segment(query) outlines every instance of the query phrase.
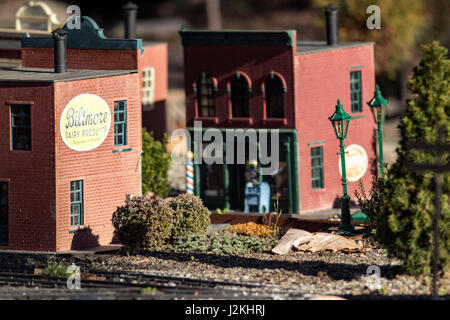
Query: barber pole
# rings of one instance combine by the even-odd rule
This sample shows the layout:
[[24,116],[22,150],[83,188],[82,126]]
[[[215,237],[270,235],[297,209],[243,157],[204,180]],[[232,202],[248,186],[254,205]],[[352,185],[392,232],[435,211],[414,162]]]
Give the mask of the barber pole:
[[259,180],[258,165],[256,161],[251,163],[252,164],[251,169],[251,181],[253,185],[257,185],[259,184]]
[[192,194],[194,194],[194,172],[193,161],[192,163],[193,156],[192,152],[190,152],[187,157],[186,164],[186,189],[187,193]]

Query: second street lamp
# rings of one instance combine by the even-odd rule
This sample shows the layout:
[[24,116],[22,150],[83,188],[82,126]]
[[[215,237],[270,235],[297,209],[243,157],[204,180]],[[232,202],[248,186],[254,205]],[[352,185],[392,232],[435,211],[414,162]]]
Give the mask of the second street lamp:
[[377,125],[378,135],[377,134],[379,149],[379,165],[381,174],[385,173],[384,172],[383,149],[382,141],[383,137],[382,128],[382,124],[384,123],[386,110],[387,106],[389,103],[382,95],[378,85],[377,84],[375,89],[374,96],[368,104],[371,110],[374,120]]
[[329,119],[333,126],[336,136],[340,141],[340,152],[338,153],[341,157],[342,181],[343,189],[343,195],[341,198],[341,225],[339,226],[339,230],[345,232],[351,232],[355,230],[351,222],[350,208],[349,206],[350,198],[347,193],[347,180],[346,176],[345,155],[345,149],[344,140],[347,136],[348,127],[351,116],[344,111],[339,99],[338,99],[335,112]]

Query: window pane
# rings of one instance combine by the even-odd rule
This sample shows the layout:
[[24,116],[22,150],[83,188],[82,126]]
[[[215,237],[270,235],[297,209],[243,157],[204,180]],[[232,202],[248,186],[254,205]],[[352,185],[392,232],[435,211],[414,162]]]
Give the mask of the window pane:
[[82,180],[77,180],[79,181],[71,181],[70,184],[71,189],[70,196],[71,219],[71,224],[72,226],[79,225],[82,223],[83,203],[82,195],[83,189],[83,184]]
[[215,115],[214,94],[214,90],[213,81],[211,77],[204,75],[198,79],[197,84],[198,89],[197,94],[197,98],[198,110],[199,116],[210,117],[216,116]]
[[31,150],[31,128],[30,105],[11,105],[11,125],[12,147],[13,150]]
[[277,76],[271,76],[266,79],[265,83],[266,101],[266,113],[268,118],[284,118],[284,90],[283,85],[281,79]]
[[248,89],[249,89],[247,81],[243,76],[238,77],[236,75],[231,82],[231,91],[232,113],[232,117],[249,117],[249,99],[248,95],[249,95]]
[[323,147],[314,147],[316,148],[311,148],[311,167],[312,187],[314,189],[323,188]]

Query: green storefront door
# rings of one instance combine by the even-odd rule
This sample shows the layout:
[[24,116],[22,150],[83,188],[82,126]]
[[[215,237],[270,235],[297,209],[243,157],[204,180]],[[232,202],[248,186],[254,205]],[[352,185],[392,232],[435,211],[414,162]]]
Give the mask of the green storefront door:
[[[246,164],[237,164],[236,157],[233,164],[214,164],[208,165],[203,163],[195,166],[197,182],[195,193],[201,197],[205,205],[211,210],[221,209],[222,210],[226,208],[235,211],[243,211],[244,207],[245,189],[245,184],[251,180],[250,171],[250,167],[248,164],[248,142],[245,146],[236,146],[234,155],[236,155],[237,148],[246,148]],[[283,213],[299,213],[299,199],[297,147],[297,134],[295,130],[281,129],[279,135],[277,169],[270,175],[263,175],[262,180],[270,185],[271,191],[271,206],[270,210],[274,210],[275,205],[278,199],[278,204]],[[267,150],[272,150],[270,144]]]

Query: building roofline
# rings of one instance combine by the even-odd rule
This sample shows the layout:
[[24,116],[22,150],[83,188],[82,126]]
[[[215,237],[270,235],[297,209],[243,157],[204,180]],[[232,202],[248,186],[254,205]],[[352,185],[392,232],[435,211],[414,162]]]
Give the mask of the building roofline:
[[299,41],[296,45],[296,55],[314,54],[317,53],[336,50],[359,47],[370,45],[374,46],[375,42],[340,42],[335,45],[327,45],[327,43],[323,41]]
[[183,46],[196,45],[273,45],[294,47],[294,41],[296,30],[208,30],[200,29],[196,30],[192,29],[181,29],[179,33],[182,39]]
[[[81,16],[80,29],[69,29],[66,23],[63,28],[69,32],[67,36],[67,48],[74,49],[105,49],[128,50],[142,50],[142,39],[110,39],[106,38],[103,32],[103,29],[99,28],[95,21],[91,18],[87,16]],[[51,35],[47,37],[32,37],[28,34],[25,34],[22,38],[22,47],[53,48],[53,40]]]
[[66,82],[90,79],[125,75],[129,74],[138,73],[137,69],[117,70],[106,70],[88,69],[84,70],[78,69],[70,69],[62,73],[55,73],[53,69],[43,68],[23,68],[0,69],[0,82],[16,82],[47,83]]

